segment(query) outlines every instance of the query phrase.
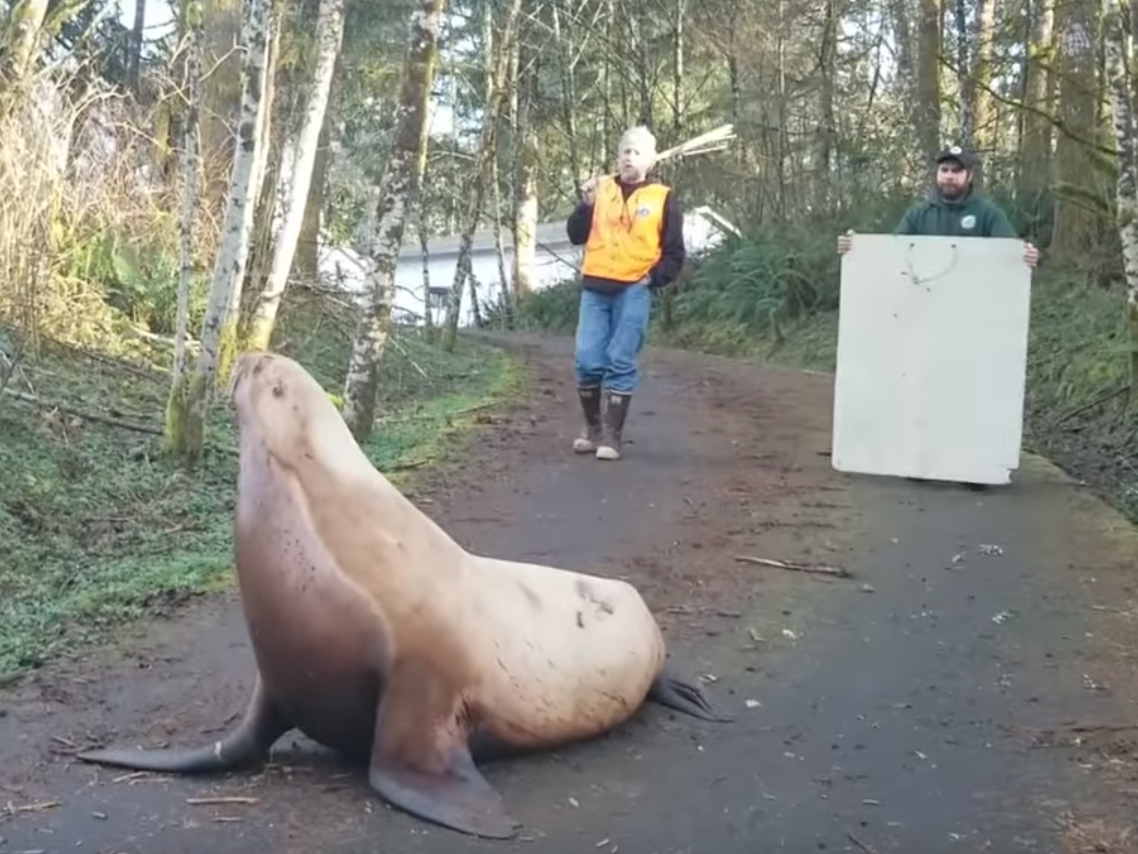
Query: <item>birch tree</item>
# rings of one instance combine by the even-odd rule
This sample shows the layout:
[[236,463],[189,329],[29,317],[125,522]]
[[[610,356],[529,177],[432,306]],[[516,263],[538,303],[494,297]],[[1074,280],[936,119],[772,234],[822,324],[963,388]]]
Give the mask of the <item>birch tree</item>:
[[286,184],[283,218],[275,239],[269,270],[252,310],[244,349],[267,349],[269,344],[282,297],[291,271],[304,219],[316,156],[344,30],[344,0],[320,0],[316,32],[317,58],[313,82],[301,130],[293,148],[296,154],[290,179]]
[[1125,53],[1126,39],[1119,0],[1104,0],[1103,21],[1104,26],[1103,41],[1113,116],[1113,125],[1118,155],[1118,173],[1116,191],[1118,226],[1123,254],[1124,270],[1127,289],[1127,315],[1130,331],[1130,405],[1138,407],[1138,153],[1135,142],[1135,127],[1132,109],[1133,100]]
[[0,70],[8,84],[20,82],[29,74],[37,54],[43,28],[49,5],[48,0],[17,0],[11,7],[7,25],[6,40],[4,47],[4,56],[0,58]]
[[189,464],[196,462],[202,454],[205,420],[213,395],[223,348],[231,346],[235,335],[236,308],[245,267],[254,206],[250,191],[258,160],[265,65],[273,15],[270,0],[245,0],[243,11],[242,105],[221,240],[214,266],[196,370],[181,398],[172,395],[169,407],[171,446]]
[[447,351],[453,350],[456,342],[464,286],[471,273],[471,249],[474,235],[482,216],[485,198],[493,173],[493,161],[497,154],[497,125],[505,92],[510,83],[507,76],[522,0],[510,0],[503,28],[503,37],[494,63],[489,91],[490,95],[484,111],[480,141],[475,168],[475,191],[468,210],[468,218],[461,238],[455,274],[447,307],[444,347]]
[[378,394],[378,373],[386,341],[390,332],[390,318],[395,296],[395,275],[409,209],[416,202],[427,149],[428,117],[431,92],[437,60],[438,43],[445,0],[422,0],[411,16],[396,125],[397,129],[393,148],[379,184],[377,208],[377,223],[367,295],[359,311],[345,383],[343,417],[358,442],[371,433]]
[[182,127],[183,139],[182,148],[183,201],[181,223],[181,264],[177,298],[174,368],[171,392],[166,411],[166,440],[169,450],[177,450],[187,390],[190,386],[190,361],[187,354],[187,340],[189,332],[189,296],[192,279],[194,250],[193,229],[198,200],[199,157],[197,143],[203,88],[201,62],[204,38],[200,0],[185,0],[182,7],[183,23],[186,33],[185,81],[188,88],[188,103]]
[[[536,249],[536,230],[538,215],[537,176],[538,153],[532,118],[537,75],[534,63],[534,50],[524,49],[525,41],[520,30],[511,55],[511,118],[514,162],[513,175],[512,236],[514,249],[512,263],[512,297],[514,305],[533,290]],[[607,139],[602,132],[602,146]]]

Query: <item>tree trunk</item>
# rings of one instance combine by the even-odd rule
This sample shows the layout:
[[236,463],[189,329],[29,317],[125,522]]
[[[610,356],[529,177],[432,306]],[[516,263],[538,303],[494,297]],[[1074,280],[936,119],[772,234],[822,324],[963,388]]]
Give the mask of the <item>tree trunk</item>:
[[1053,254],[1072,258],[1086,255],[1096,242],[1105,188],[1099,185],[1093,147],[1100,142],[1096,120],[1097,83],[1095,46],[1098,13],[1096,0],[1067,0],[1056,4],[1056,26],[1060,48],[1059,76],[1061,80],[1058,113],[1065,132],[1060,132],[1056,146],[1056,181],[1062,188],[1055,205],[1054,228],[1050,247]]
[[48,0],[18,0],[10,14],[7,32],[6,56],[3,60],[4,86],[22,82],[30,73],[34,65],[40,43],[40,38],[48,7]]
[[[249,210],[244,214],[248,222],[244,249],[240,257],[240,277],[230,291],[229,315],[231,331],[222,338],[217,364],[215,385],[223,384],[240,348],[239,338],[242,327],[242,310],[247,297],[245,286],[249,278],[249,265],[264,256],[255,255],[256,245],[254,241],[259,207],[256,203],[266,189],[268,199],[274,200],[268,206],[271,211],[275,209],[278,179],[266,188],[266,179],[269,170],[270,140],[273,136],[272,116],[276,99],[276,78],[284,21],[276,14],[288,0],[269,0],[267,43],[264,61],[260,75],[261,87],[255,135],[257,140],[247,195]],[[267,228],[266,247],[274,244],[271,226]],[[258,281],[264,278],[260,268],[256,273]],[[271,223],[272,213],[264,217]]]
[[451,352],[456,344],[464,285],[470,271],[472,239],[482,215],[485,196],[490,182],[492,158],[496,156],[496,129],[505,92],[508,85],[506,72],[509,64],[509,52],[516,37],[518,21],[522,0],[510,0],[503,26],[503,36],[497,52],[493,78],[493,95],[485,109],[480,142],[475,169],[475,186],[464,233],[461,238],[455,273],[447,309],[444,349]]
[[360,311],[345,383],[343,416],[356,439],[361,442],[371,433],[378,394],[378,372],[390,326],[390,317],[395,298],[395,275],[408,212],[418,197],[418,177],[422,172],[427,149],[428,115],[437,54],[437,47],[445,0],[423,0],[412,15],[398,111],[395,143],[380,182],[377,233],[372,256],[373,264],[367,301]]
[[977,16],[967,96],[971,121],[969,140],[976,150],[989,153],[993,150],[995,137],[993,99],[990,91],[995,31],[996,0],[977,0]]
[[126,82],[128,87],[133,90],[136,96],[139,94],[139,81],[142,49],[144,40],[144,26],[147,0],[135,0],[134,20],[130,38]]
[[570,44],[562,30],[558,5],[559,0],[551,0],[550,5],[553,27],[553,34],[557,49],[558,73],[561,91],[560,106],[563,125],[566,138],[566,149],[569,162],[569,170],[575,185],[576,195],[579,201],[581,197],[580,185],[583,181],[582,163],[576,119],[578,99]]
[[920,21],[915,116],[922,155],[926,164],[931,164],[940,148],[941,107],[940,58],[942,42],[942,19],[943,9],[941,0],[920,0],[921,17]]
[[955,0],[954,14],[956,29],[956,42],[957,50],[955,59],[958,85],[962,95],[959,99],[960,114],[959,119],[958,140],[961,144],[972,145],[972,137],[974,125],[972,115],[973,104],[969,70],[970,36],[968,21],[968,12],[969,0]]
[[340,79],[339,72],[333,74],[328,106],[318,144],[297,250],[294,266],[295,276],[301,280],[315,283],[319,278],[319,256],[324,198],[333,145],[337,135],[335,130],[338,123]]
[[286,168],[286,160],[290,139],[289,110],[280,110],[286,121],[272,122],[272,115],[277,109],[278,77],[285,77],[284,85],[279,87],[287,97],[291,75],[281,75],[279,67],[280,44],[284,29],[283,25],[277,25],[272,33],[266,61],[260,122],[258,136],[260,140],[258,159],[254,167],[249,194],[255,202],[254,226],[251,234],[246,267],[241,290],[242,300],[239,310],[238,333],[247,328],[253,300],[263,287],[271,257],[274,241],[282,171]]
[[786,219],[789,215],[790,204],[787,174],[787,161],[791,155],[788,122],[787,47],[787,19],[786,0],[776,0],[777,16],[776,39],[776,78],[777,92],[776,96],[777,132],[775,147],[776,154],[777,202],[780,217]]
[[676,5],[674,11],[673,58],[672,110],[673,114],[673,131],[676,137],[675,142],[679,144],[684,122],[684,110],[683,91],[685,64],[685,42],[684,25],[686,13],[686,0],[675,0]]
[[1118,176],[1116,190],[1118,227],[1122,246],[1127,293],[1126,311],[1130,333],[1130,407],[1138,407],[1138,152],[1136,148],[1133,97],[1125,56],[1126,37],[1119,0],[1104,0],[1104,49],[1113,118],[1113,128],[1118,151]]
[[201,149],[204,184],[202,197],[199,202],[211,210],[219,209],[228,192],[228,181],[225,176],[230,175],[234,167],[232,162],[234,129],[240,118],[242,103],[242,59],[233,46],[242,39],[242,0],[203,0],[204,43],[203,50],[203,103],[200,117],[199,144]]
[[648,6],[644,2],[633,6],[637,74],[639,101],[637,123],[650,127],[655,127],[653,91],[654,75],[652,48],[649,41],[650,37],[649,33],[653,16]]
[[[492,189],[492,219],[495,241],[496,257],[499,275],[502,317],[508,322],[511,314],[511,302],[509,296],[509,279],[507,275],[505,253],[498,150],[495,150],[495,156],[490,159],[490,185]],[[495,80],[492,46],[493,38],[493,5],[486,2],[483,14],[484,40],[483,44],[485,84],[486,88],[485,97],[486,103],[492,103]],[[517,103],[512,91],[516,83],[516,76],[504,75],[503,80],[510,94],[510,103]],[[516,46],[519,39],[515,38],[508,51],[508,65],[512,67],[517,53]]]
[[536,256],[536,230],[538,213],[537,164],[538,151],[532,120],[536,81],[536,69],[533,64],[523,61],[531,58],[523,40],[519,38],[517,49],[522,55],[517,63],[518,69],[514,84],[514,94],[518,106],[514,121],[515,127],[514,202],[512,235],[514,248],[511,275],[514,304],[534,290],[534,264]]
[[221,242],[214,267],[196,374],[192,378],[186,391],[186,405],[181,429],[174,447],[187,463],[194,464],[203,452],[204,427],[226,341],[235,338],[235,305],[238,301],[246,262],[249,238],[255,206],[250,191],[261,143],[260,134],[265,69],[272,18],[270,0],[245,0],[242,40],[246,48],[242,64],[242,108]]
[[421,203],[418,207],[417,224],[417,233],[420,249],[422,273],[422,289],[424,308],[423,319],[428,341],[432,338],[434,323],[432,308],[430,266],[429,239],[424,208]]
[[831,195],[831,177],[833,153],[837,132],[835,109],[836,43],[840,26],[840,14],[836,6],[838,0],[824,0],[824,18],[820,50],[819,125],[817,131],[817,150],[815,168],[815,192],[814,205],[815,213],[821,214],[828,209]]
[[1049,118],[1053,115],[1057,76],[1054,72],[1055,44],[1054,20],[1055,14],[1055,0],[1034,0],[1031,38],[1027,53],[1025,94],[1024,101],[1027,109],[1023,117],[1021,169],[1019,184],[1022,192],[1033,196],[1051,185],[1053,125]]
[[181,247],[181,265],[177,299],[175,350],[172,385],[165,413],[165,440],[167,450],[177,452],[183,442],[185,408],[188,402],[187,393],[192,380],[187,349],[189,330],[189,298],[194,268],[194,248],[193,229],[198,200],[199,154],[197,147],[199,117],[202,100],[202,54],[204,38],[200,3],[195,0],[184,0],[187,31],[185,70],[185,83],[188,88],[188,104],[182,125],[183,140],[182,145],[183,203],[180,227]]
[[896,59],[898,95],[902,100],[907,117],[915,128],[919,127],[915,109],[916,103],[915,97],[917,89],[915,84],[919,60],[913,56],[917,40],[913,37],[912,14],[912,0],[889,0],[889,9],[892,26],[893,41],[896,46]]
[[252,310],[245,347],[251,350],[268,349],[279,307],[291,270],[303,221],[311,183],[316,152],[327,108],[330,89],[343,36],[344,24],[344,0],[321,0],[317,24],[317,61],[308,105],[295,150],[296,154],[285,193],[285,209],[282,223],[274,241],[272,259],[266,280]]

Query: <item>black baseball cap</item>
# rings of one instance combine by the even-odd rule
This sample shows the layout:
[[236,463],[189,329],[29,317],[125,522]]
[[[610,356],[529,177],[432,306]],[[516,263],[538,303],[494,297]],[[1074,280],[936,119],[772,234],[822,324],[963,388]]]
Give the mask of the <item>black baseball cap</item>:
[[937,165],[948,160],[955,160],[960,163],[963,168],[968,169],[972,169],[976,163],[976,158],[974,154],[957,145],[953,145],[939,152],[934,160]]

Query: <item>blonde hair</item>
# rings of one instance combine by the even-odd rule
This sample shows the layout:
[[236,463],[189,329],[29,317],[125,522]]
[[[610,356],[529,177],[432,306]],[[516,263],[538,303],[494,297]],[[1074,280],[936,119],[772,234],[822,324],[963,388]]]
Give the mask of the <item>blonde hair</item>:
[[657,151],[657,142],[655,137],[646,126],[640,125],[627,129],[622,135],[618,144],[618,150],[629,144],[637,145],[641,151],[654,157]]

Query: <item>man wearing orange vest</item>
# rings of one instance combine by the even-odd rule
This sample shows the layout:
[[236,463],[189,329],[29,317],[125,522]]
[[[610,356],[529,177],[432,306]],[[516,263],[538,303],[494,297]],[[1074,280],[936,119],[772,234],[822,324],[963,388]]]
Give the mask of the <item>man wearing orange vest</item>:
[[647,176],[656,161],[656,140],[646,126],[627,129],[619,143],[619,175],[590,179],[583,187],[584,198],[567,220],[567,234],[573,245],[585,245],[576,341],[576,382],[586,427],[574,442],[576,453],[595,453],[596,459],[615,460],[621,457],[622,435],[631,397],[638,384],[638,357],[646,337],[653,292],[673,282],[686,260],[682,213],[669,187]]

